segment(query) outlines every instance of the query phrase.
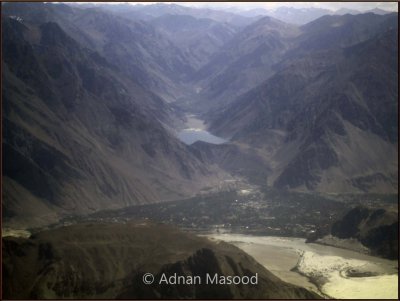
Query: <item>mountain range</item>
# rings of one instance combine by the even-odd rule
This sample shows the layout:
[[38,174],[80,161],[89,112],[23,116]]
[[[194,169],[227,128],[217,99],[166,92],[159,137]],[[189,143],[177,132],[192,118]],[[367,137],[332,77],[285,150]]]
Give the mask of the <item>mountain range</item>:
[[[212,9],[186,7],[178,5],[72,5],[48,3],[6,3],[2,5],[3,145],[3,214],[6,223],[20,227],[37,226],[54,222],[65,216],[147,203],[181,199],[221,186],[221,182],[239,178],[254,183],[277,188],[326,193],[397,193],[398,177],[398,101],[398,34],[397,13],[384,14],[324,15],[304,25],[289,24],[270,16],[247,15]],[[186,114],[194,114],[205,120],[208,131],[231,140],[222,145],[199,142],[189,146],[181,142],[176,135],[185,125]]]
[[229,106],[222,107],[207,114],[210,129],[218,135],[256,146],[267,158],[273,171],[268,178],[268,184],[281,188],[297,188],[311,190],[346,192],[356,189],[360,191],[395,191],[397,187],[397,98],[398,94],[397,77],[397,14],[380,16],[369,13],[355,16],[326,16],[301,27],[302,33],[296,37],[293,47],[284,54],[282,60],[275,66],[279,70],[259,86],[240,96]]
[[[365,13],[350,10],[300,9],[290,8],[241,10],[190,7],[174,4],[116,4],[10,3],[2,3],[2,277],[2,297],[9,299],[115,298],[120,299],[318,299],[319,281],[334,283],[329,278],[307,275],[317,285],[315,289],[288,264],[277,269],[285,261],[300,261],[299,249],[276,248],[285,252],[269,250],[263,256],[277,256],[276,263],[262,265],[242,250],[230,244],[195,234],[226,231],[248,234],[295,236],[335,246],[347,246],[394,260],[398,254],[398,210],[394,195],[398,194],[398,14],[375,10]],[[164,275],[203,278],[214,275],[243,278],[257,276],[256,285],[210,285],[204,282],[192,285],[172,285],[156,282]],[[190,144],[181,137],[182,132],[195,137],[211,136],[222,143],[215,144],[205,138]],[[146,273],[151,273],[156,281],[151,284],[144,282]],[[184,232],[166,224],[179,225]]]

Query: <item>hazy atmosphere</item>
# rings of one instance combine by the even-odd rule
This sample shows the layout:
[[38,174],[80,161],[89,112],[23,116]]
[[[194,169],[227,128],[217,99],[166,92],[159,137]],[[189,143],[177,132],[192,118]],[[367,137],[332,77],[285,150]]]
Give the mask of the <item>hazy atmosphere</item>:
[[[174,4],[192,7],[203,7],[223,9],[232,8],[244,10],[256,8],[263,8],[267,10],[275,9],[279,7],[308,8],[319,8],[328,9],[334,11],[344,8],[362,11],[378,8],[389,11],[398,11],[398,7],[397,2],[392,2],[388,1],[386,2],[218,2],[214,3],[210,2],[161,2],[166,4]],[[160,3],[160,2],[131,2],[130,5],[150,5]],[[122,4],[125,2],[114,2],[109,4]],[[95,4],[104,4],[102,2]]]
[[9,2],[2,6],[2,299],[385,299],[398,299],[398,5],[394,2],[123,2],[111,3]]

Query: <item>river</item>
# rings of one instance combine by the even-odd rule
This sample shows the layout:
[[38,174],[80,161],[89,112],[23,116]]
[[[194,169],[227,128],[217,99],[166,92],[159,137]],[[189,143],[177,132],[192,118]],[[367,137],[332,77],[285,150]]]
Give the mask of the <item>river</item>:
[[284,281],[300,286],[332,298],[382,299],[398,299],[398,261],[387,260],[344,249],[311,243],[305,243],[305,239],[299,238],[260,236],[252,236],[237,234],[208,234],[209,239],[226,241],[235,245],[243,250],[254,258],[261,264]]

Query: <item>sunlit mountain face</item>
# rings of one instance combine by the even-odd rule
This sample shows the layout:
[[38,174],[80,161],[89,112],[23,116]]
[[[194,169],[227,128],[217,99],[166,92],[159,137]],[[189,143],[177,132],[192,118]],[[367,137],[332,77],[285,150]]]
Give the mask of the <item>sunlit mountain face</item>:
[[[3,294],[6,299],[81,299],[114,298],[120,299],[207,298],[235,299],[397,298],[398,234],[398,8],[394,3],[28,3],[2,3],[2,148]],[[148,283],[150,272],[155,283]]]

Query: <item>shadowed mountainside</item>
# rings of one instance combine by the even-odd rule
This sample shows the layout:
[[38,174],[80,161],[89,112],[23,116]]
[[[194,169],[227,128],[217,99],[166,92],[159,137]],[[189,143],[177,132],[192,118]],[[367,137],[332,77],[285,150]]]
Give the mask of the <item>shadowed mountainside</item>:
[[359,240],[362,244],[370,249],[373,255],[376,255],[391,259],[398,259],[398,217],[396,212],[389,212],[383,209],[371,209],[364,207],[356,207],[348,212],[341,220],[339,220],[332,225],[331,234],[336,237],[343,239],[352,238]]
[[83,47],[98,53],[111,65],[116,67],[126,77],[132,79],[144,87],[168,101],[171,101],[185,93],[185,86],[181,84],[182,79],[194,72],[189,58],[162,33],[149,23],[130,18],[122,18],[98,7],[82,9],[63,4],[46,3],[7,3],[3,8],[3,15],[10,16],[18,16],[23,22],[38,25],[47,22],[53,22],[58,24],[64,32],[76,41]]
[[91,212],[103,208],[115,208],[134,204],[173,199],[191,195],[203,187],[216,182],[223,173],[211,166],[207,166],[190,153],[185,146],[164,128],[163,124],[170,124],[173,119],[170,107],[159,97],[145,89],[132,78],[128,78],[99,54],[84,47],[65,33],[57,23],[47,22],[38,25],[3,17],[3,24],[3,158],[8,158],[3,163],[3,213],[6,221],[12,220],[20,226],[47,223],[58,219],[58,214]]

